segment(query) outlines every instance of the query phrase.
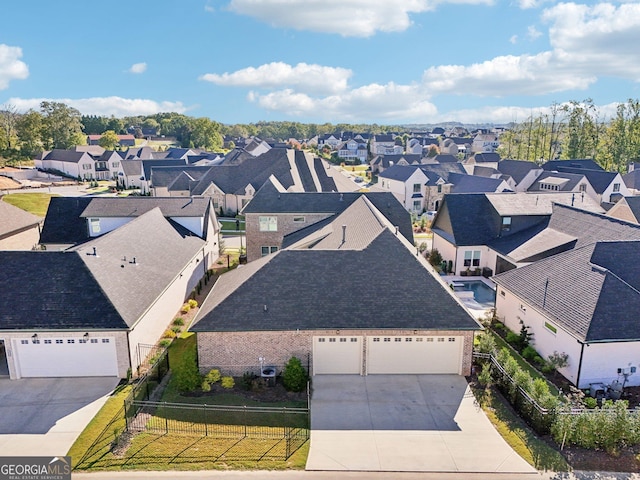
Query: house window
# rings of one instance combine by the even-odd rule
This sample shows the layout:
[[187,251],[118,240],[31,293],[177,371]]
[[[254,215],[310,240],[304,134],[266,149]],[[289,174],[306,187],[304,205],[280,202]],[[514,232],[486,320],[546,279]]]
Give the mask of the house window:
[[449,337],[448,340],[448,342],[454,342],[456,341],[455,337]]
[[101,229],[100,228],[100,219],[98,218],[91,218],[90,221],[90,225],[91,233],[100,233]]
[[305,217],[303,216],[299,216],[297,217],[293,217],[293,222],[296,223],[304,223],[305,221]]
[[401,342],[402,340],[402,338],[397,337],[393,339],[395,340],[393,341],[397,342]]
[[464,266],[467,267],[479,267],[480,263],[480,251],[465,251],[464,254]]
[[405,340],[405,342],[412,342],[413,339],[410,337],[406,337]]
[[385,186],[385,182],[386,181],[382,180],[382,188],[386,187]]
[[263,232],[266,231],[277,231],[277,217],[271,216],[259,216],[259,230]]
[[444,342],[444,338],[440,337],[436,340],[439,342]]
[[241,208],[244,208],[249,201],[251,200],[249,199],[242,199],[241,202]]
[[329,343],[335,343],[336,341],[336,339],[334,338],[329,338]]
[[420,193],[421,191],[421,184],[417,183],[415,184],[413,184],[413,193]]
[[615,183],[613,186],[613,190],[614,194],[615,192],[619,192],[620,190],[620,185],[619,183]]
[[580,184],[579,187],[579,191],[582,192],[586,192],[587,189],[586,184]]
[[520,307],[519,307],[521,311],[526,313],[527,310],[525,305],[524,304],[520,304]]
[[502,230],[505,231],[509,231],[511,227],[511,223],[512,219],[511,217],[502,217]]
[[340,342],[345,343],[347,342],[347,339],[345,338],[340,338]]
[[109,343],[109,339],[108,338],[104,338],[100,341],[102,341],[102,343]]
[[35,339],[31,341],[33,342],[31,343],[36,344],[40,344],[40,340],[39,339]]
[[353,344],[353,342],[357,342],[357,338],[352,337],[351,339],[350,337],[350,340]]
[[56,339],[56,344],[62,344],[64,343],[62,339]]
[[83,170],[92,170],[92,165],[90,164],[83,164],[82,167],[83,165]]
[[263,257],[276,252],[278,251],[278,247],[276,246],[262,246],[261,249],[261,256],[263,256]]
[[380,338],[378,337],[374,337],[373,340],[373,342],[379,342],[380,340]]
[[79,338],[78,343],[83,344],[87,343],[87,340],[83,338],[84,339],[80,339]]
[[416,337],[416,342],[423,342],[424,339],[422,337],[418,337],[417,339]]
[[98,339],[90,339],[90,343],[98,343]]
[[50,344],[52,343],[51,339],[45,339],[44,342],[44,344]]
[[390,342],[391,340],[391,338],[389,337],[385,337],[384,340],[384,342]]
[[119,162],[112,162],[112,168],[117,168],[121,165],[120,164]]
[[433,337],[429,337],[425,340],[428,342],[432,342],[434,341]]
[[21,340],[21,344],[27,344],[29,343],[28,340]]
[[505,298],[506,294],[504,290],[500,290],[500,294],[503,298],[504,296]]
[[442,186],[440,183],[437,187],[437,193],[442,193]]
[[421,204],[420,200],[414,200],[413,205],[413,210],[416,211],[420,210],[421,208]]
[[75,342],[75,340],[73,339],[67,339],[67,343],[70,344],[76,343]]
[[557,332],[557,328],[553,325],[548,322],[545,322],[544,324],[545,328],[552,332],[554,334],[558,333]]

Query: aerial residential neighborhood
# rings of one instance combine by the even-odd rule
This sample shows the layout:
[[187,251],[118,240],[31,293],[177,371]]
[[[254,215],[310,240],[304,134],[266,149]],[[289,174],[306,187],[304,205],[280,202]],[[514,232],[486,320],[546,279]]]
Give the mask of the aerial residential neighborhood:
[[640,2],[428,2],[424,0],[385,2],[279,0],[71,2],[5,2],[0,40],[0,477],[14,480],[168,478],[297,478],[557,480],[640,478],[640,103],[637,98],[640,31]]

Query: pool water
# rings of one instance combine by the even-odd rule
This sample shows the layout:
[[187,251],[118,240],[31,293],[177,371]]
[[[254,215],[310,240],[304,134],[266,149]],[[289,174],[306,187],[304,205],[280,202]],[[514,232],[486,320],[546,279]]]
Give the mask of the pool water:
[[496,294],[495,290],[480,280],[455,280],[454,291],[472,291],[475,301],[480,304],[494,306]]

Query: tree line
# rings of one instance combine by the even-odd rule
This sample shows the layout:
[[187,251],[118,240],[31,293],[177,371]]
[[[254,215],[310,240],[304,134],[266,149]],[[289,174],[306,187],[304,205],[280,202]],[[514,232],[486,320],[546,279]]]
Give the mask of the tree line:
[[[349,131],[376,134],[404,130],[398,127],[369,124],[326,123],[319,124],[284,121],[262,121],[258,123],[225,125],[204,117],[196,118],[173,112],[119,118],[81,114],[78,110],[63,103],[43,101],[39,109],[20,114],[13,105],[0,106],[0,157],[10,161],[32,158],[42,151],[57,148],[65,149],[86,143],[86,135],[92,134],[103,135],[101,145],[112,150],[117,144],[117,134],[129,133],[132,126],[135,135],[141,138],[143,128],[174,139],[182,146],[216,151],[223,147],[223,138],[227,136],[233,139],[255,136],[259,138],[285,142],[292,138],[301,140],[328,133]],[[529,116],[524,122],[512,123],[500,137],[499,155],[504,158],[541,162],[556,158],[565,159],[592,158],[607,170],[624,172],[631,161],[640,160],[640,100],[630,99],[618,105],[615,116],[609,120],[601,118],[591,98],[581,101],[572,101],[562,105],[553,103],[547,112]]]

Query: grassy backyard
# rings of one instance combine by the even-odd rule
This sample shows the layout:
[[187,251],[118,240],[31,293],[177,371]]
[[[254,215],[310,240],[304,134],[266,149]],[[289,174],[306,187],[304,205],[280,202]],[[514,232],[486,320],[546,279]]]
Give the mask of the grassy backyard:
[[18,194],[10,194],[3,196],[2,200],[8,203],[40,217],[45,217],[51,197],[60,195],[44,193],[22,193]]

